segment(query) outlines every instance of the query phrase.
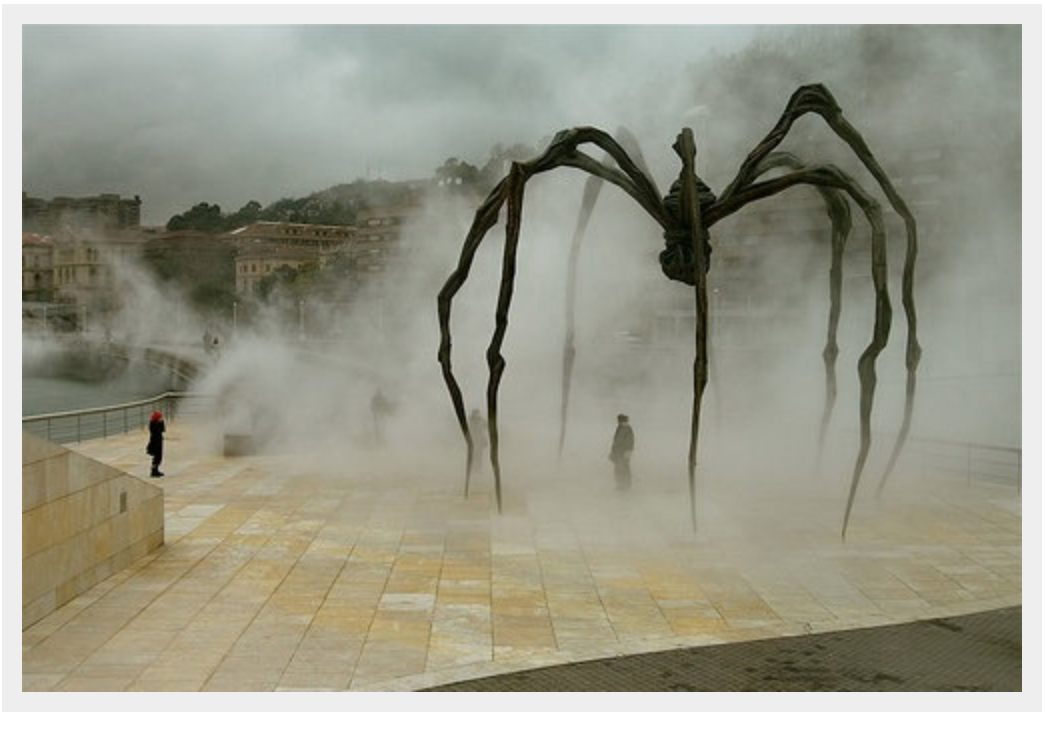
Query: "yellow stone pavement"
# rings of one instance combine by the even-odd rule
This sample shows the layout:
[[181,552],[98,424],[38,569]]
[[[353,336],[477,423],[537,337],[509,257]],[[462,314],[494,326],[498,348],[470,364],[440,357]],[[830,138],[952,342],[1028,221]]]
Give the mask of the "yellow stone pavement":
[[[221,691],[408,691],[516,670],[650,651],[898,623],[1022,604],[1022,514],[1018,490],[902,475],[880,496],[860,497],[845,543],[839,538],[842,492],[783,490],[770,500],[726,487],[712,487],[702,498],[699,532],[691,531],[688,502],[673,476],[642,475],[628,494],[547,471],[540,484],[514,489],[507,479],[504,511],[493,505],[490,478],[482,475],[466,499],[455,471],[459,461],[422,473],[386,454],[383,465],[323,466],[303,455],[224,457],[208,430],[177,419],[169,428],[165,479],[165,545],[23,631],[22,691],[204,692]],[[148,475],[140,434],[70,445],[73,450],[125,470]]]

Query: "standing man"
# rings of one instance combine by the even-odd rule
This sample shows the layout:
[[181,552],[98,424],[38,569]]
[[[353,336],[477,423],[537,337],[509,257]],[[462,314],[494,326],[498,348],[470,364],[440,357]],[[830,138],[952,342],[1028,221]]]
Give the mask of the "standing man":
[[150,477],[156,478],[164,475],[159,468],[163,458],[165,423],[161,411],[154,411],[150,419],[149,426],[149,440],[145,451],[152,457],[152,465]]
[[614,464],[614,469],[616,489],[620,491],[631,489],[632,477],[630,463],[631,456],[634,448],[634,434],[627,415],[619,414],[617,418],[617,426],[613,439],[609,457]]
[[472,463],[472,470],[475,472],[482,470],[483,466],[482,460],[486,453],[488,445],[488,438],[487,425],[485,420],[478,409],[473,409],[469,421],[469,431],[472,436],[474,449]]
[[371,408],[374,426],[374,434],[376,443],[380,446],[384,444],[385,438],[384,432],[386,419],[392,413],[393,407],[392,403],[387,399],[380,388],[378,388],[371,400]]

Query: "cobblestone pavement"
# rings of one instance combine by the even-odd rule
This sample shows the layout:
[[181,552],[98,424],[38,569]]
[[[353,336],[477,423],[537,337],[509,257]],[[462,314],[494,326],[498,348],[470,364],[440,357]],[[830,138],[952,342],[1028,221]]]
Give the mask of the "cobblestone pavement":
[[1013,692],[1022,690],[1022,608],[1018,607],[891,626],[665,651],[544,668],[433,687],[428,691],[484,692],[771,692],[806,691],[859,692]]

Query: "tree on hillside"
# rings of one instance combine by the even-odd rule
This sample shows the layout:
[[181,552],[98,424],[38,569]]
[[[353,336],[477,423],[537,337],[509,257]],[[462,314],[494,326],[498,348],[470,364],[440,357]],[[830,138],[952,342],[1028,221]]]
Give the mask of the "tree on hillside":
[[469,163],[455,157],[446,159],[444,164],[437,168],[435,175],[437,183],[440,187],[463,190],[475,188],[479,179],[479,170]]
[[142,247],[142,266],[158,284],[172,287],[187,297],[191,306],[202,315],[223,315],[235,299],[234,247],[216,235],[204,232],[183,230],[147,241]]
[[222,215],[220,206],[216,204],[212,205],[206,202],[201,202],[182,214],[173,216],[167,223],[167,231],[173,231],[194,230],[209,233],[217,233],[225,230],[225,221]]
[[256,222],[261,220],[260,215],[263,209],[260,203],[255,200],[251,200],[235,213],[226,217],[223,230],[230,231]]

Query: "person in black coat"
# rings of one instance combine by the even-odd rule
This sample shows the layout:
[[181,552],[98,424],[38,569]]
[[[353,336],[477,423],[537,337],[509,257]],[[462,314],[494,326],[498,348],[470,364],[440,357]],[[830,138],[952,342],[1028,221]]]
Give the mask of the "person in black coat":
[[387,419],[391,416],[394,408],[392,402],[387,399],[380,388],[375,393],[371,400],[371,408],[374,426],[374,433],[375,441],[379,446],[384,444],[385,440],[385,436],[384,432]]
[[469,421],[469,429],[473,439],[474,450],[472,462],[472,469],[477,472],[483,469],[483,457],[487,455],[488,441],[488,430],[487,423],[478,409],[473,409]]
[[162,462],[164,449],[164,434],[166,430],[165,423],[162,413],[158,411],[154,411],[150,419],[149,426],[149,441],[145,451],[152,456],[152,467],[150,477],[162,477],[164,474],[159,469]]
[[616,417],[618,423],[612,442],[609,458],[614,464],[615,481],[617,490],[630,490],[632,482],[632,475],[630,465],[630,461],[634,447],[634,434],[627,415],[620,414]]

